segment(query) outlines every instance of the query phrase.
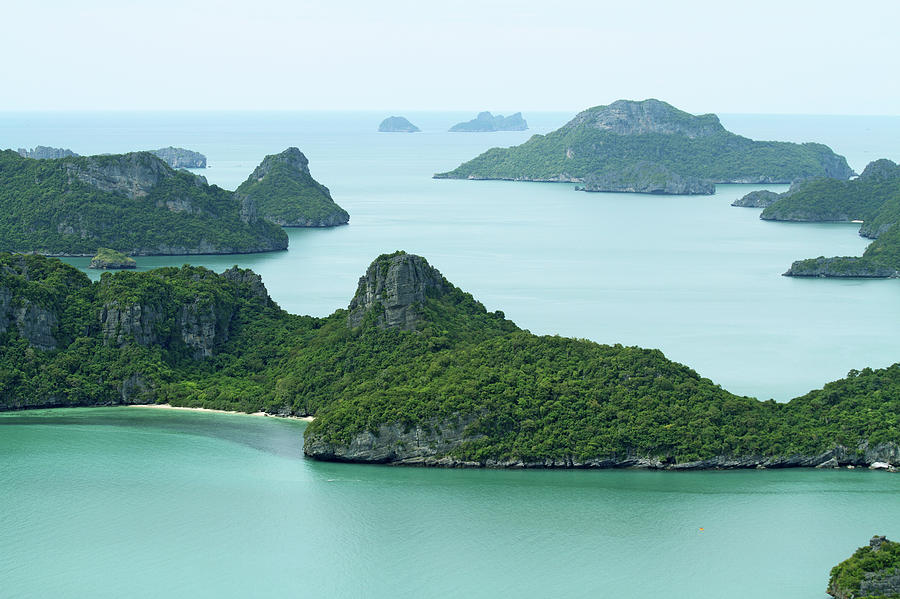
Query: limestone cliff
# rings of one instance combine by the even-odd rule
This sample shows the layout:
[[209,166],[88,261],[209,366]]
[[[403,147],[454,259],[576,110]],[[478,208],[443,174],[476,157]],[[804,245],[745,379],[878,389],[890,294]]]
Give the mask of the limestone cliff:
[[68,149],[49,147],[40,145],[30,150],[24,148],[20,148],[17,150],[20,156],[35,159],[54,159],[77,156],[79,155]]
[[671,171],[663,165],[642,161],[617,171],[591,174],[584,178],[584,186],[577,189],[589,192],[620,192],[677,195],[711,195],[715,193],[715,184],[711,181],[689,176],[682,176]]
[[484,132],[507,131],[523,131],[528,129],[527,123],[520,112],[511,115],[506,117],[502,115],[494,115],[487,110],[478,114],[475,119],[465,122],[458,123],[449,129],[450,132]]
[[378,128],[378,132],[402,132],[409,133],[418,132],[421,130],[404,117],[400,116],[392,116],[384,119],[380,124]]
[[447,284],[442,275],[423,258],[415,255],[399,252],[394,254],[381,256],[369,266],[364,276],[360,278],[356,292],[349,306],[348,324],[352,327],[358,327],[370,314],[379,327],[411,331],[415,330],[422,317],[421,309],[427,297],[439,294],[447,289]]

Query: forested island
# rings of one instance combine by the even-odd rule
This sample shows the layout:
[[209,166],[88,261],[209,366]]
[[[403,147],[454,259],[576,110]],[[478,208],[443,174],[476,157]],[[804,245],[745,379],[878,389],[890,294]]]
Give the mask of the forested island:
[[766,220],[798,222],[860,222],[859,235],[873,240],[861,257],[821,257],[796,261],[785,274],[789,276],[854,278],[900,278],[900,184],[900,166],[887,159],[880,159],[869,164],[858,178],[848,181],[829,178],[817,178],[795,182],[787,192],[776,194],[769,192],[752,192],[734,205],[766,205],[759,218]]
[[136,268],[136,261],[123,253],[109,248],[99,248],[96,255],[92,258],[88,268],[105,270],[114,269],[129,269]]
[[341,225],[349,223],[349,214],[332,200],[329,189],[312,178],[306,157],[297,147],[291,147],[279,154],[266,156],[262,162],[236,190],[236,194],[244,201],[250,200],[256,208],[260,217],[285,227],[324,227]]
[[448,172],[436,174],[434,178],[477,179],[587,183],[592,180],[589,191],[629,191],[659,193],[707,193],[714,183],[789,183],[797,179],[824,176],[845,180],[854,174],[844,158],[822,144],[754,141],[727,131],[713,114],[693,116],[659,100],[650,99],[642,101],[619,100],[609,105],[586,109],[559,129],[546,135],[536,135],[523,144],[509,148],[494,148]]
[[5,410],[38,407],[158,403],[287,415],[314,415],[317,419],[306,429],[305,452],[315,459],[448,466],[714,468],[867,465],[877,462],[900,463],[900,364],[879,370],[865,369],[785,404],[736,396],[655,350],[531,334],[454,286],[421,257],[398,252],[378,257],[366,271],[348,308],[323,318],[287,314],[270,299],[258,274],[234,267],[219,275],[200,266],[106,273],[96,282],[57,259],[36,255],[0,254],[0,407]]
[[130,255],[221,254],[259,252],[287,249],[287,236],[281,228],[259,216],[253,203],[214,185],[208,185],[204,178],[183,170],[176,170],[149,152],[42,160],[24,158],[12,151],[0,152],[0,251],[33,252],[52,255],[93,256],[98,247],[107,247]]
[[849,558],[836,566],[831,570],[827,593],[836,599],[860,599],[864,598],[881,599],[900,599],[900,544],[876,535],[870,541],[868,545],[860,548]]
[[418,132],[421,130],[404,117],[400,116],[391,116],[384,119],[380,124],[378,128],[378,132],[404,132],[409,133]]
[[523,131],[528,129],[527,123],[520,112],[514,114],[506,117],[502,115],[494,115],[487,111],[480,113],[473,119],[469,121],[458,123],[449,129],[450,132],[485,132],[508,131]]

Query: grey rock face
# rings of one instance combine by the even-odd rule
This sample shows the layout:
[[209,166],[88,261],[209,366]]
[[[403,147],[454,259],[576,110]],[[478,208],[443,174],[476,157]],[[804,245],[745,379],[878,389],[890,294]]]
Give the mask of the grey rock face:
[[725,131],[717,116],[713,114],[695,116],[679,110],[665,102],[654,99],[648,99],[643,101],[620,100],[606,106],[600,106],[586,110],[578,114],[566,127],[587,126],[621,135],[636,135],[652,133],[679,134],[692,138],[704,137]]
[[13,325],[21,337],[25,339],[32,348],[46,351],[56,349],[58,344],[54,335],[58,324],[58,317],[56,313],[34,303],[27,299],[21,299],[17,306],[12,291],[5,287],[0,287],[0,333],[6,333]]
[[430,266],[424,258],[416,255],[402,253],[393,255],[380,257],[370,265],[364,276],[360,278],[356,293],[349,306],[348,324],[352,327],[358,327],[371,311],[375,311],[377,327],[392,328],[410,331],[415,330],[421,319],[421,306],[430,294],[439,293],[447,289],[448,285],[439,271]]
[[400,116],[392,116],[383,120],[378,127],[378,132],[404,132],[411,133],[420,131],[420,129],[404,117]]
[[868,164],[859,178],[886,181],[900,178],[900,166],[889,159],[878,159]]
[[87,157],[84,163],[67,161],[66,167],[70,180],[75,179],[104,191],[121,194],[133,199],[146,196],[151,188],[166,179],[174,176],[174,171],[162,160],[146,152],[139,152],[118,156],[113,159],[109,157],[95,156]]
[[105,343],[111,345],[122,347],[132,338],[138,345],[147,346],[160,342],[157,332],[158,326],[164,319],[164,315],[159,307],[147,305],[133,304],[121,306],[115,301],[104,305],[99,316],[100,329]]
[[326,461],[360,462],[365,463],[387,463],[417,465],[459,465],[459,463],[447,458],[439,457],[464,441],[477,438],[466,436],[465,430],[472,420],[457,419],[459,420],[436,421],[426,426],[405,427],[396,423],[388,425],[382,424],[376,435],[368,431],[357,434],[346,444],[334,444],[326,442],[321,436],[311,435],[306,438],[304,444],[304,452],[307,456]]
[[58,148],[43,146],[37,146],[31,150],[24,148],[20,148],[17,150],[20,156],[35,159],[56,159],[77,156],[79,155],[68,149]]
[[310,174],[308,166],[309,162],[305,155],[297,147],[290,147],[279,154],[271,155],[267,155],[261,163],[254,169],[249,178],[259,180],[263,179],[270,171],[275,164],[280,163],[284,163],[308,175]]
[[684,195],[710,195],[715,193],[715,184],[711,181],[694,177],[680,175],[671,171],[662,165],[645,162],[639,162],[626,169],[613,172],[598,173],[589,175],[584,178],[584,185],[580,190],[591,192],[621,192]]
[[731,204],[732,206],[743,207],[764,208],[772,204],[780,198],[782,195],[768,190],[756,190],[745,195]]
[[207,157],[198,152],[182,148],[177,148],[170,146],[149,152],[163,160],[173,168],[206,168],[207,164]]

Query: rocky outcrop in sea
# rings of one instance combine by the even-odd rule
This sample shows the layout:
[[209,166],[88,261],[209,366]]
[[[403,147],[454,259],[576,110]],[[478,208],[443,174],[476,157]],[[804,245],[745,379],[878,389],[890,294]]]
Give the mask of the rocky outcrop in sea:
[[68,149],[58,148],[43,146],[37,146],[30,150],[24,148],[20,148],[16,151],[23,157],[35,159],[56,159],[75,156],[79,155]]
[[450,132],[484,132],[507,131],[523,131],[528,129],[527,123],[520,112],[505,117],[502,115],[494,115],[487,111],[478,114],[475,119],[465,122],[458,123],[449,129]]
[[380,124],[378,128],[378,132],[402,132],[409,133],[418,132],[421,130],[404,117],[400,116],[391,116],[384,119]]
[[758,190],[749,193],[731,203],[732,206],[741,207],[764,208],[772,204],[780,198],[782,195],[768,190]]

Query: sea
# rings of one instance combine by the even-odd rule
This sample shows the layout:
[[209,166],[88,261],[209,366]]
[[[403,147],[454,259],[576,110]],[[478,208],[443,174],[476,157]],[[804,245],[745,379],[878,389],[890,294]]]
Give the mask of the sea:
[[[139,408],[92,408],[0,414],[0,597],[607,597],[823,597],[829,569],[876,533],[900,538],[900,476],[882,472],[797,470],[708,472],[430,470],[315,463],[301,457],[303,422],[266,417]],[[900,285],[897,281],[796,279],[780,276],[796,258],[861,254],[867,244],[852,225],[761,222],[758,209],[732,207],[730,202],[755,189],[784,190],[786,186],[720,185],[712,197],[577,193],[570,184],[437,180],[430,178],[494,146],[510,146],[563,125],[574,113],[525,113],[530,129],[524,132],[448,133],[447,128],[474,115],[458,112],[404,112],[421,134],[377,133],[383,112],[0,112],[0,147],[63,146],[81,154],[114,153],[176,145],[203,152],[210,167],[194,171],[221,187],[234,190],[265,156],[295,145],[307,155],[312,174],[352,216],[347,227],[290,230],[288,251],[251,255],[140,257],[139,269],[190,263],[220,271],[236,264],[260,273],[273,299],[290,312],[323,316],[347,305],[366,266],[380,254],[400,249],[423,255],[453,283],[531,332],[656,348],[734,393],[783,402],[865,366],[883,367],[900,360]],[[900,159],[900,116],[720,115],[725,128],[750,138],[826,143],[859,172],[874,158]],[[67,259],[93,277],[85,259]]]

